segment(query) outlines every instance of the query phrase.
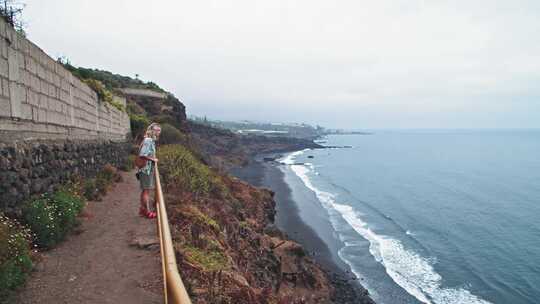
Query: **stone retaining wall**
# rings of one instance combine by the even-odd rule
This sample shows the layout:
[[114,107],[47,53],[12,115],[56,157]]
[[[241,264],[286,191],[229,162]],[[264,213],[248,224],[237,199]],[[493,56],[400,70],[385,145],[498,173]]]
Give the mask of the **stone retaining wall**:
[[65,141],[29,142],[19,142],[8,144],[0,143],[0,210],[10,215],[18,216],[22,202],[34,195],[52,191],[59,185],[69,180],[72,175],[76,174],[88,177],[94,176],[104,165],[109,163],[117,167],[125,164],[131,145],[125,142],[101,141],[79,141],[63,140]]
[[[32,196],[51,191],[74,175],[92,177],[108,163],[118,167],[124,164],[129,153],[130,144],[127,140],[130,134],[130,126],[128,114],[100,101],[95,92],[30,41],[20,35],[0,17],[0,211],[15,216],[19,214],[22,203]],[[125,105],[125,98],[115,97],[115,101]]]

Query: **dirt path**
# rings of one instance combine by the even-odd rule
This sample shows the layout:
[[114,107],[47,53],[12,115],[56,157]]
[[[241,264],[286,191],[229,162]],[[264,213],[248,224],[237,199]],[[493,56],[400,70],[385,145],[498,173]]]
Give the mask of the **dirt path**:
[[78,235],[72,235],[56,248],[43,254],[43,259],[38,265],[26,285],[17,296],[15,303],[36,303],[43,304],[56,303],[162,303],[162,282],[158,240],[156,234],[156,221],[138,217],[138,206],[139,186],[134,173],[123,173],[124,181],[116,185],[101,202],[90,202],[81,219],[82,223]]

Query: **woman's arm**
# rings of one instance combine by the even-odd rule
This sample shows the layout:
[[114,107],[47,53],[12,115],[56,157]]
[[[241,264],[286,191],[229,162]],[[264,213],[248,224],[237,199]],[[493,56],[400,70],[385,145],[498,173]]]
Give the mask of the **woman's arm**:
[[140,156],[146,159],[154,162],[158,162],[158,159],[156,157],[146,156]]

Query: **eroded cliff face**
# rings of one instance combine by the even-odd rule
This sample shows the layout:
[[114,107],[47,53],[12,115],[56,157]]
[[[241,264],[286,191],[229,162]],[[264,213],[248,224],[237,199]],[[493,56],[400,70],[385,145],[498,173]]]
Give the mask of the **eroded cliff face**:
[[[256,188],[238,179],[199,167],[187,167],[192,174],[204,175],[204,180],[209,180],[211,184],[208,188],[201,182],[200,186],[209,191],[196,194],[190,190],[191,186],[183,183],[174,177],[174,172],[168,171],[163,172],[168,210],[180,271],[194,303],[236,303],[240,304],[269,303],[330,303],[334,289],[326,275],[312,259],[308,257],[300,245],[285,238],[273,224],[275,209],[272,191]],[[163,156],[162,168],[179,158]]]
[[[187,124],[186,110],[184,104],[173,95],[166,93],[158,94],[148,90],[125,90],[124,92],[128,104],[133,106],[128,108],[136,114],[143,114],[148,117],[151,121],[156,121],[164,123],[169,123],[185,133],[188,129]],[[144,91],[152,92],[154,94],[145,94]]]

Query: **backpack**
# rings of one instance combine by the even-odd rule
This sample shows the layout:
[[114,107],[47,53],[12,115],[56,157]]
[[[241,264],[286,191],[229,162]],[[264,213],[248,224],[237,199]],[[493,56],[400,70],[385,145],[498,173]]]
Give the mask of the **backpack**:
[[137,156],[134,161],[136,168],[141,169],[145,167],[147,163],[148,160],[146,158],[139,156]]

